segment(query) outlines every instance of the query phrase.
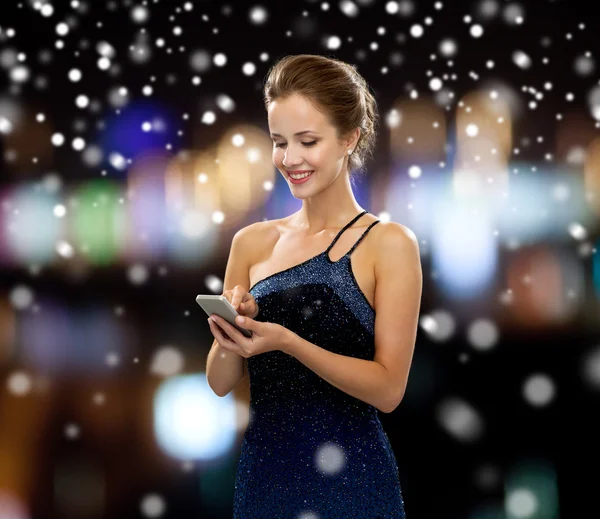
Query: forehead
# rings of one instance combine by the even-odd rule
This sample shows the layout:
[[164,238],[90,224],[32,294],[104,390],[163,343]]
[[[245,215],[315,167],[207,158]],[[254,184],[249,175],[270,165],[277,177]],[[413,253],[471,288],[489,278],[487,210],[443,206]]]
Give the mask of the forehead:
[[293,135],[295,132],[309,129],[322,132],[328,131],[331,127],[326,116],[312,105],[308,99],[297,95],[294,95],[284,99],[277,99],[270,104],[268,110],[268,121],[271,132],[275,132],[284,135]]

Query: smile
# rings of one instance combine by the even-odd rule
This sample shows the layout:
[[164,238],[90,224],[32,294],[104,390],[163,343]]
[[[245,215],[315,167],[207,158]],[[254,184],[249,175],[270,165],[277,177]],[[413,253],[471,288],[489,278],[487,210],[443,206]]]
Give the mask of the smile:
[[289,178],[291,183],[295,184],[299,184],[307,182],[314,172],[315,171],[311,172],[307,172],[298,174],[293,174],[289,172],[287,172]]
[[308,177],[309,175],[313,173],[313,171],[308,171],[310,172],[294,173],[288,172],[289,176],[295,179],[300,179]]

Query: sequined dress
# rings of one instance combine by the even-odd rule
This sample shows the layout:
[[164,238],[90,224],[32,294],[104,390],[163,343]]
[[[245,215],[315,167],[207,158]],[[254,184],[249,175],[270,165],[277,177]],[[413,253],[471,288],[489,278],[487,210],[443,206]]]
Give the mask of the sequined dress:
[[[397,464],[387,436],[378,417],[376,408],[340,390],[323,379],[292,356],[277,350],[247,358],[250,384],[250,419],[242,443],[235,479],[233,519],[405,519],[405,514]],[[299,264],[259,280],[250,290],[259,306],[258,321],[278,323],[316,345],[338,354],[368,360],[374,359],[374,330],[375,312],[357,283],[351,268],[350,255],[378,220],[371,224],[348,252],[336,262],[329,259],[329,251],[344,231],[368,211],[363,211],[341,229],[326,251]]]

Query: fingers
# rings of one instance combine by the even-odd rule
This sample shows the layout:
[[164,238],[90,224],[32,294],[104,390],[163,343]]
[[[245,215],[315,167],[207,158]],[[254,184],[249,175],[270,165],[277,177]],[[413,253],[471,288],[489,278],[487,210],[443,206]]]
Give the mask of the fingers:
[[214,323],[209,320],[209,325],[212,332],[220,347],[230,352],[234,353],[239,354],[238,349],[236,344],[232,342],[228,336]]
[[221,295],[225,296],[231,305],[238,313],[252,318],[256,316],[258,308],[254,298],[242,285],[236,285],[233,290],[227,290]]
[[235,310],[238,311],[244,293],[242,285],[237,285],[233,290],[229,290],[225,291],[222,295],[226,298]]
[[229,303],[233,305],[233,291],[231,290],[227,290],[222,293],[222,294],[229,302]]
[[248,308],[250,304],[253,300],[253,297],[243,286],[239,285],[234,288],[232,299],[231,298],[231,303],[234,309],[239,312],[244,311]]
[[220,327],[210,319],[208,319],[209,326],[213,334],[221,346],[228,346],[228,342],[232,339],[228,335],[224,333]]
[[231,303],[233,307],[236,311],[239,311],[239,307],[240,309],[242,302],[244,294],[245,296],[246,290],[241,285],[238,285],[234,288]]
[[[216,320],[212,323],[213,327],[215,324],[228,336],[227,339],[237,344],[238,344],[245,338],[238,329],[233,326],[227,321],[214,313],[212,317]],[[209,323],[211,322],[209,318]]]
[[221,334],[218,330],[217,328],[210,318],[209,317],[208,321],[211,332],[219,344],[221,344],[223,338]]

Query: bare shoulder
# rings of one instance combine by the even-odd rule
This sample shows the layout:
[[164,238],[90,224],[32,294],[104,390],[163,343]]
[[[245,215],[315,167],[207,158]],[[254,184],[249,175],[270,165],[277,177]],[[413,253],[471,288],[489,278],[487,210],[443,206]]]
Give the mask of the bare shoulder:
[[376,251],[375,266],[376,270],[389,263],[391,265],[401,259],[420,263],[420,258],[418,240],[414,232],[408,227],[396,222],[381,222],[374,228],[379,228],[376,239]]
[[276,226],[279,220],[268,220],[251,223],[239,230],[236,234],[240,241],[241,245],[251,264],[260,256],[263,249],[270,240],[274,232],[277,232]]
[[277,233],[277,228],[280,223],[283,219],[275,219],[273,220],[267,220],[263,221],[255,222],[243,228],[238,232],[244,235],[244,237],[248,237],[257,238],[255,237],[267,238],[276,231]]
[[380,240],[384,234],[388,239],[393,239],[405,241],[412,241],[417,242],[417,238],[415,234],[411,229],[406,226],[396,222],[390,221],[386,222],[380,222],[379,226]]

